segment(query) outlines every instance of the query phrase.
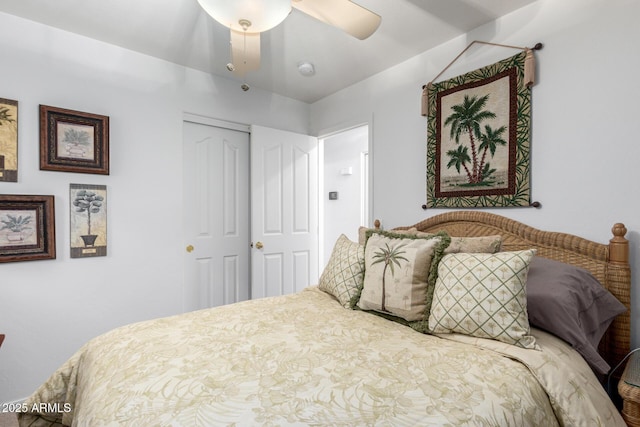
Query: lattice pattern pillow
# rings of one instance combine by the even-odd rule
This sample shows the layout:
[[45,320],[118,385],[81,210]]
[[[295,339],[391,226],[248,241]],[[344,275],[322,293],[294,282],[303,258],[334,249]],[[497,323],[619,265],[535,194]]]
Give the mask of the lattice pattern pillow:
[[534,337],[530,335],[530,328],[526,306],[526,281],[531,260],[536,250],[512,251],[493,254],[472,254],[468,253],[448,254],[443,257],[438,268],[438,273],[429,320],[429,325],[434,333],[448,333],[455,332],[477,337],[493,339],[525,348],[537,348]]
[[350,302],[353,296],[359,289],[362,285],[364,276],[364,246],[350,240],[343,234],[336,240],[330,259],[320,278],[319,285],[320,289],[336,297],[342,306],[346,308],[350,308]]

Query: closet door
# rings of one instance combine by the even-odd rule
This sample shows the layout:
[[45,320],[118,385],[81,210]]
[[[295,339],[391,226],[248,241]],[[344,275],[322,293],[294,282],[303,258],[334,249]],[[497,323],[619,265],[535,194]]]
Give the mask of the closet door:
[[246,300],[250,297],[250,223],[249,136],[248,129],[232,129],[216,126],[217,122],[203,119],[197,122],[185,120],[183,130],[184,219],[185,267],[184,310],[188,311]]

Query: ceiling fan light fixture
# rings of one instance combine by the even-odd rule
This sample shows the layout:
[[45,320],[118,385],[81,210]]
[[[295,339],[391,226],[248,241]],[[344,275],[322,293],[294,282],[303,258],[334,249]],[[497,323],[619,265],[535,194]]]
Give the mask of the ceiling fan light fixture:
[[[253,33],[257,33],[267,31],[273,28],[279,24],[288,16],[291,11],[291,0],[237,0],[233,1],[225,0],[197,0],[201,7],[215,20],[228,28],[238,30],[242,30]],[[250,22],[250,27],[244,29],[241,22]]]

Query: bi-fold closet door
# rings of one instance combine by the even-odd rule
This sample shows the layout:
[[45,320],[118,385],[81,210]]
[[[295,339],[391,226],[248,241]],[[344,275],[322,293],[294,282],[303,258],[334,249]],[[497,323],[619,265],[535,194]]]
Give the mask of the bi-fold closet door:
[[186,311],[226,304],[248,299],[292,293],[318,281],[318,209],[317,204],[318,170],[317,139],[305,135],[257,126],[242,126],[206,119],[185,117],[183,132],[183,145],[185,268],[184,307]]

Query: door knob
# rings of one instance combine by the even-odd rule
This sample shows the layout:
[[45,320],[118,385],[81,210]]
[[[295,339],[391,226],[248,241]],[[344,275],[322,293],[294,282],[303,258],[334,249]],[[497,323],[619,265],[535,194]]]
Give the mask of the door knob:
[[264,246],[262,242],[258,241],[257,243],[256,241],[255,247],[258,249],[262,249]]
[[186,248],[186,250],[189,254],[190,253],[194,250],[194,246],[190,245],[189,244]]

